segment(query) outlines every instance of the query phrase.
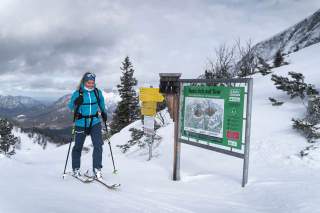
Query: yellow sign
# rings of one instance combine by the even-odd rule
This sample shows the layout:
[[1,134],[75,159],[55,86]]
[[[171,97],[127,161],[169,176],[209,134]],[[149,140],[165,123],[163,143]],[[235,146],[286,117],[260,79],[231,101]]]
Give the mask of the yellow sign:
[[155,101],[151,102],[142,102],[141,114],[151,116],[155,115],[156,113],[157,102],[153,102]]
[[140,92],[139,97],[140,97],[140,101],[147,102],[162,102],[164,99],[163,95],[159,92],[159,88],[140,88]]

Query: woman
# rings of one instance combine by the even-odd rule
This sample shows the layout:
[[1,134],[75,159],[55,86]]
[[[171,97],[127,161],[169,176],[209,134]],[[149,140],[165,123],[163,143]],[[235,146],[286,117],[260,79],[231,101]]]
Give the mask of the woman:
[[100,120],[98,116],[98,109],[100,108],[102,118],[105,123],[107,120],[107,116],[105,106],[104,98],[101,90],[97,89],[95,83],[95,77],[96,77],[94,73],[87,72],[83,76],[79,85],[78,90],[74,91],[68,106],[74,113],[75,131],[75,144],[72,150],[72,164],[73,172],[75,176],[81,176],[80,171],[80,164],[81,154],[84,142],[87,135],[90,135],[91,137],[94,149],[93,150],[93,172],[96,178],[102,179],[102,175],[101,171],[102,165],[102,151],[103,142],[101,130],[102,129]]

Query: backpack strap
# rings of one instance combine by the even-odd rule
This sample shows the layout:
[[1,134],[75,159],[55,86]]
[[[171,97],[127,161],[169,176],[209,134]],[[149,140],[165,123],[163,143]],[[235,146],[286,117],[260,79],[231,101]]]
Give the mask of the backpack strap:
[[[100,97],[99,92],[97,88],[95,88],[94,91],[95,97],[96,95],[97,102],[91,103],[82,103],[81,105],[91,105],[98,104],[99,107],[102,112],[102,108],[100,104]],[[76,114],[81,114],[78,112],[80,105],[77,105],[76,108],[76,110],[74,112],[74,120],[75,122]],[[79,92],[79,96],[83,96],[83,92],[81,88],[80,88],[78,92]]]
[[97,104],[97,102],[94,102],[90,103],[84,103],[81,105],[93,105]]
[[98,104],[99,107],[101,112],[103,111],[101,106],[100,103],[100,97],[99,92],[97,88],[95,88],[94,91],[94,93],[96,97]]
[[[78,113],[79,114],[78,112],[81,105],[77,105],[74,112],[74,117],[73,121],[74,123],[77,118]],[[83,96],[83,92],[80,86],[78,93],[79,91],[79,96]]]

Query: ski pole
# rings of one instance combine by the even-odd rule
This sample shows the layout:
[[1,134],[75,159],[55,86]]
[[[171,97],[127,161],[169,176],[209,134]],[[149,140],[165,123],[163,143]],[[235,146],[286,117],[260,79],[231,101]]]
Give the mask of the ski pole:
[[63,178],[64,179],[66,173],[66,169],[67,165],[70,152],[72,141],[73,140],[75,140],[75,122],[77,118],[77,113],[83,101],[83,95],[80,91],[79,89],[79,97],[77,98],[82,98],[81,104],[78,104],[74,107],[76,107],[73,114],[73,122],[72,133],[72,137],[70,141],[68,151],[66,160],[64,169]]
[[[69,156],[70,151],[73,138],[71,138],[68,149],[67,158],[66,159],[63,175],[63,180],[66,174],[66,170]],[[72,130],[72,135],[74,135],[74,127]]]
[[111,155],[113,166],[114,169],[113,173],[116,174],[117,173],[117,169],[116,171],[114,160],[111,146],[110,141],[108,138],[108,142]]
[[106,122],[105,121],[105,125],[107,136],[107,137],[106,137],[108,141],[110,151],[112,160],[114,170],[113,173],[116,174],[117,172],[117,170],[116,170],[114,161],[113,154],[110,141],[108,137],[108,129]]

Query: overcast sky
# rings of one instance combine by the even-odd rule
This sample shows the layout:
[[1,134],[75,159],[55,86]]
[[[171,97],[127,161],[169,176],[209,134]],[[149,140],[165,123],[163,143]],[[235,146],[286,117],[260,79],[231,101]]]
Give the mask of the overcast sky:
[[244,41],[251,38],[255,43],[267,38],[281,31],[313,13],[320,8],[320,0],[180,0],[176,1],[154,0],[57,0],[53,1],[37,0],[0,0],[0,95],[22,95],[35,97],[41,99],[54,99],[71,92],[77,85],[82,74],[89,70],[96,73],[98,88],[109,89],[115,87],[119,82],[121,61],[128,55],[131,59],[135,69],[135,73],[140,85],[150,84],[158,85],[158,72],[182,72],[184,78],[197,77],[205,68],[208,58],[214,58],[214,48],[225,42],[230,43],[239,38]]

